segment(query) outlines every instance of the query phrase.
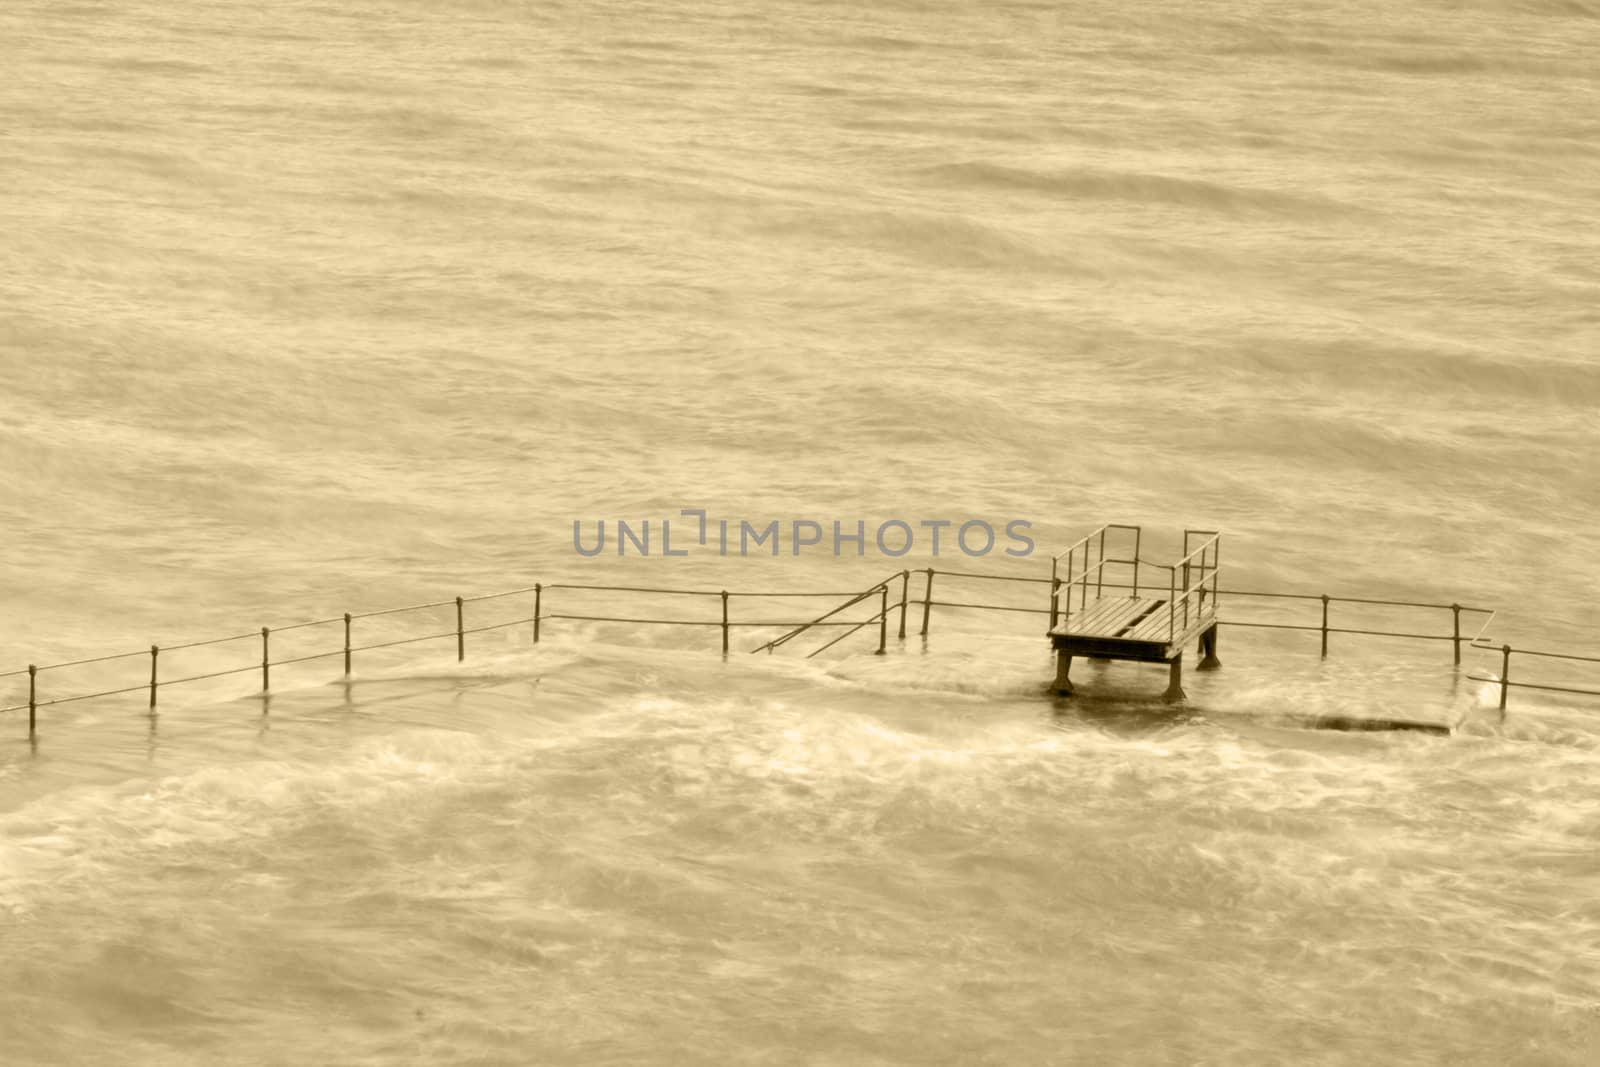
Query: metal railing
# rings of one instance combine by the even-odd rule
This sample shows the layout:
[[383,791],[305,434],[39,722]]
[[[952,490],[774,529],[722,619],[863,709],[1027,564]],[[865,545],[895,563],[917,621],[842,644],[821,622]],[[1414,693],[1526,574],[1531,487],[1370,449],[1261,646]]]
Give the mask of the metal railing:
[[[874,622],[879,623],[879,642],[875,655],[886,654],[888,617],[892,609],[889,599],[889,587],[896,577],[900,580],[899,623],[899,638],[905,638],[905,619],[909,578],[909,571],[901,571],[851,596],[847,600],[814,619],[803,623],[781,635],[750,650],[752,654],[764,651],[769,653],[819,626],[828,625],[844,625],[850,627],[826,643],[807,654],[807,658],[812,658]],[[869,618],[853,623],[829,623],[832,618],[877,594],[880,600],[879,610]]]
[[[25,667],[0,673],[0,680],[27,678],[27,701],[0,707],[0,713],[27,711],[30,738],[37,736],[39,711],[49,707],[147,691],[149,714],[156,714],[160,691],[168,687],[260,672],[260,694],[271,692],[273,669],[320,660],[341,659],[344,677],[352,675],[355,654],[413,644],[454,639],[458,661],[465,661],[468,636],[522,626],[530,627],[532,643],[540,643],[544,626],[554,620],[720,629],[722,654],[729,653],[733,629],[792,628],[784,640],[818,627],[842,627],[846,631],[823,647],[829,647],[875,621],[880,624],[878,654],[886,652],[889,584],[897,577],[901,580],[900,636],[904,638],[907,572],[899,572],[863,591],[850,594],[834,591],[738,591],[559,582],[327,617],[219,637],[164,645],[153,644],[140,650]],[[549,611],[548,597],[552,591],[589,592],[682,598],[715,598],[721,606],[718,617],[666,617],[575,609]],[[42,683],[48,673],[147,658],[149,679],[46,698]],[[162,654],[260,640],[260,658],[238,666],[163,679],[160,670]],[[453,628],[358,644],[353,639],[357,621],[454,608]],[[831,599],[848,595],[848,602],[816,619],[733,619],[731,605],[735,599]],[[274,638],[292,632],[342,624],[342,641],[337,648],[273,659]],[[472,626],[467,625],[467,605],[515,597],[532,598],[532,613]],[[879,610],[866,620],[841,620],[834,616],[874,594],[880,594]]]
[[[1072,614],[1073,589],[1078,589],[1080,610],[1087,607],[1091,576],[1097,600],[1106,586],[1105,569],[1109,564],[1131,566],[1132,595],[1136,596],[1139,587],[1140,547],[1142,540],[1142,527],[1123,524],[1107,524],[1093,531],[1052,558],[1051,580],[1052,592],[1050,620],[1052,631],[1059,621],[1064,626]],[[1125,557],[1106,557],[1106,535],[1111,529],[1133,534],[1132,554]],[[1066,590],[1064,603],[1059,595],[1062,589]],[[1065,577],[1060,573],[1065,559]]]
[[1501,654],[1501,668],[1499,676],[1475,673],[1469,674],[1471,680],[1494,683],[1499,687],[1499,709],[1503,712],[1507,706],[1509,688],[1522,688],[1567,694],[1600,697],[1600,689],[1567,686],[1511,680],[1511,656],[1516,655],[1569,663],[1600,664],[1600,657],[1526,649],[1518,649],[1506,644],[1498,646],[1482,642],[1481,638],[1471,642],[1473,648]]
[[[0,713],[28,711],[29,737],[35,736],[40,708],[147,691],[149,713],[155,715],[162,688],[260,671],[261,694],[271,692],[271,669],[339,657],[345,677],[351,676],[355,654],[430,641],[454,639],[458,661],[465,660],[468,636],[527,625],[535,645],[541,641],[542,627],[553,620],[719,629],[723,655],[729,653],[733,630],[740,628],[784,628],[784,633],[750,650],[771,652],[824,627],[843,631],[806,655],[813,657],[877,622],[879,655],[887,651],[889,617],[898,610],[898,637],[905,639],[909,607],[921,605],[920,637],[928,637],[933,607],[1047,616],[1053,630],[1073,589],[1080,589],[1080,608],[1092,577],[1097,597],[1106,589],[1126,589],[1136,596],[1141,585],[1137,550],[1128,558],[1105,555],[1105,531],[1136,527],[1104,526],[1052,559],[1051,577],[921,568],[925,583],[920,600],[909,600],[910,571],[903,570],[857,591],[738,591],[559,582],[323,618],[225,636],[22,668],[0,673],[0,680],[27,677],[28,701],[0,707]],[[1321,608],[1317,623],[1219,617],[1219,625],[1319,633],[1322,656],[1328,655],[1330,634],[1452,642],[1454,664],[1460,665],[1462,646],[1501,654],[1500,676],[1472,674],[1474,680],[1499,684],[1502,710],[1510,687],[1600,697],[1600,689],[1510,679],[1512,655],[1599,666],[1599,657],[1493,645],[1485,636],[1496,615],[1491,609],[1464,605],[1319,594],[1220,589],[1216,536],[1199,530],[1186,532],[1209,538],[1169,566],[1169,595],[1175,604],[1193,596],[1196,611],[1222,597],[1307,603]],[[549,611],[548,596],[553,591],[717,600],[720,609],[716,617],[666,617],[572,609]],[[1450,633],[1424,632],[1332,625],[1329,609],[1338,603],[1450,614]],[[49,673],[147,658],[150,672],[137,682],[44,699],[40,681]],[[1048,607],[933,598],[936,574],[947,580],[1049,586]],[[260,640],[260,658],[245,665],[162,679],[161,654]],[[452,629],[354,644],[356,622],[454,607]],[[731,604],[737,599],[844,599],[826,612],[806,619],[733,619]],[[273,638],[290,632],[342,625],[342,640],[336,648],[273,659]],[[467,605],[518,597],[532,599],[532,613],[468,627]],[[1110,564],[1132,567],[1129,582],[1108,581],[1104,569]],[[1462,614],[1484,616],[1475,636],[1462,634]],[[877,597],[876,609],[864,619],[840,617]],[[1063,581],[1058,563],[1068,558],[1067,579]],[[1183,596],[1178,595],[1177,574],[1183,574]],[[898,604],[890,598],[898,579]]]

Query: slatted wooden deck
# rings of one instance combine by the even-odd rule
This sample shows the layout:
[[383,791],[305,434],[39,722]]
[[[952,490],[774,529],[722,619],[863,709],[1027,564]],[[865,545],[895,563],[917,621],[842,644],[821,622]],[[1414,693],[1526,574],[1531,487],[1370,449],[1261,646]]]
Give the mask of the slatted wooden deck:
[[1175,616],[1169,613],[1167,599],[1129,596],[1107,596],[1089,602],[1084,608],[1069,615],[1049,633],[1055,648],[1069,654],[1165,663],[1180,653],[1187,643],[1216,626],[1215,610],[1209,603],[1202,607],[1191,603],[1188,620],[1184,618],[1181,605]]

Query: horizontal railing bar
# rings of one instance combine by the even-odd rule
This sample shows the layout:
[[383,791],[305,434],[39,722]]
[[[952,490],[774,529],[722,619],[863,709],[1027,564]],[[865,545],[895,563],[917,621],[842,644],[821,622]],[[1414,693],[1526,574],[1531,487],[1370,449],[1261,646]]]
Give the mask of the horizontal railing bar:
[[[1600,663],[1600,658],[1561,653],[1538,651],[1513,647],[1510,652],[1514,655],[1519,655],[1579,662]],[[1474,643],[1472,647],[1482,650],[1497,652],[1502,652],[1501,646],[1495,645]]]
[[[527,625],[535,620],[531,617],[512,620],[465,629],[459,632],[464,635],[485,632],[508,628],[519,625]],[[543,615],[539,618],[547,618],[551,617]]]
[[1222,626],[1233,626],[1257,628],[1268,628],[1320,632],[1322,628],[1316,625],[1270,623],[1240,621],[1218,618],[1218,624]]
[[546,620],[556,619],[580,621],[595,621],[663,625],[676,625],[718,627],[724,625],[718,620],[703,621],[699,620],[661,619],[561,614],[546,614],[540,617]]
[[258,672],[262,669],[258,662],[247,666],[211,672],[199,675],[167,680],[162,680],[159,684],[163,689],[168,686],[237,674]]
[[[730,621],[727,625],[731,628],[768,628],[791,627],[804,625],[804,620],[786,620],[782,621]],[[823,628],[854,625],[849,621],[828,621],[816,623],[816,627]],[[898,610],[898,605],[891,605],[891,610]],[[920,606],[921,601],[916,601],[916,605]]]
[[721,590],[688,589],[676,588],[619,586],[575,583],[553,583],[542,586],[546,592],[555,589],[624,592],[650,594],[720,597]]
[[[326,625],[343,621],[343,615],[340,616],[297,623],[270,628],[272,633],[276,634],[321,625]],[[351,616],[354,618],[359,616]]]
[[406,612],[454,605],[456,600],[452,599],[435,602],[416,604],[361,613],[352,613],[351,618],[356,619],[370,618]]
[[935,575],[942,576],[994,580],[1041,584],[1051,584],[1051,579],[1044,578],[989,574],[973,572],[950,571],[938,569],[934,569]]
[[[536,592],[538,587],[534,586],[520,588],[492,593],[463,597],[463,602],[477,602]],[[542,588],[549,588],[548,585]]]
[[1546,684],[1523,682],[1471,674],[1467,676],[1471,680],[1490,683],[1496,685],[1504,685],[1511,688],[1524,688],[1583,695],[1600,696],[1600,690],[1595,690],[1556,686]]
[[[95,657],[59,663],[40,665],[36,668],[39,673],[49,670],[61,668],[106,662],[149,655],[148,648],[139,651]],[[26,669],[16,673],[27,673]]]
[[[1050,615],[1049,609],[1043,608],[1015,607],[1009,606],[933,600],[927,602],[934,606],[1017,612]],[[919,605],[925,601],[916,601]]]
[[194,641],[181,644],[160,646],[163,652],[170,652],[194,648],[233,642],[248,639],[260,639],[259,630],[251,633],[198,641]]
[[401,645],[456,637],[456,631],[452,630],[447,632],[427,635],[352,647],[351,653],[387,648]]
[[[40,708],[52,705],[87,700],[139,691],[146,691],[149,683],[143,683],[138,685],[111,690],[36,701],[33,706]],[[9,711],[29,707],[28,703],[11,708],[3,709]]]
[[287,665],[334,657],[343,655],[343,648],[334,651],[272,661],[266,666],[273,667]]

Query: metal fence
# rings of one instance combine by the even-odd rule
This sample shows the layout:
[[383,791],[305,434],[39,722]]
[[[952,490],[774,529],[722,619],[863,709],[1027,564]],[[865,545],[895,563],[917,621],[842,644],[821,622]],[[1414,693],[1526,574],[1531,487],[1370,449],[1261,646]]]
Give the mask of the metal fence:
[[[324,618],[218,637],[0,672],[0,680],[27,677],[28,701],[0,708],[0,713],[27,711],[30,737],[35,736],[41,708],[134,693],[148,693],[148,712],[155,714],[162,688],[259,671],[262,693],[270,692],[272,669],[320,660],[341,659],[345,677],[351,674],[356,653],[453,638],[458,660],[465,660],[469,635],[529,626],[533,643],[540,643],[542,628],[550,622],[571,621],[717,629],[722,653],[729,653],[734,629],[785,629],[782,634],[750,649],[770,653],[822,628],[837,628],[842,631],[806,655],[815,656],[876,623],[878,654],[886,653],[890,618],[898,615],[898,638],[905,639],[909,609],[920,607],[920,636],[928,637],[933,608],[1028,614],[1054,621],[1062,581],[1053,571],[1050,578],[929,568],[898,571],[855,591],[736,591],[560,582]],[[1600,689],[1511,678],[1511,658],[1516,656],[1600,666],[1599,657],[1490,644],[1485,635],[1495,613],[1491,609],[1464,605],[1320,594],[1216,589],[1211,599],[1304,603],[1320,609],[1315,623],[1219,615],[1219,625],[1318,633],[1322,656],[1328,655],[1330,634],[1451,642],[1455,664],[1460,665],[1463,645],[1501,655],[1499,676],[1473,673],[1471,679],[1498,684],[1502,710],[1512,687],[1600,697]],[[670,616],[582,610],[582,604],[550,611],[549,595],[558,592],[717,601],[716,615]],[[57,696],[47,695],[46,676],[87,667],[146,658],[149,678],[132,683]],[[244,665],[176,677],[161,677],[162,653],[259,641],[260,657]],[[359,644],[354,639],[360,621],[454,607],[454,625],[451,629]],[[1421,631],[1333,625],[1331,614],[1334,605],[1358,605],[1431,613],[1439,618],[1440,630]],[[1031,605],[934,598],[936,575],[944,582],[992,582],[1047,586],[1048,597]],[[806,619],[735,618],[735,601],[772,599],[839,600],[830,610]],[[339,647],[273,659],[273,637],[321,627],[343,627]],[[468,605],[514,598],[531,599],[531,614],[469,626]],[[1140,588],[1132,583],[1105,582],[1101,560],[1138,566],[1147,561],[1107,559],[1101,550],[1094,566],[1096,591]],[[1463,634],[1462,615],[1484,617],[1475,635]],[[921,598],[910,599],[911,574],[924,575]],[[847,617],[853,608],[871,608],[864,618]],[[1214,561],[1203,573],[1216,574]],[[1442,631],[1448,611],[1449,632]]]

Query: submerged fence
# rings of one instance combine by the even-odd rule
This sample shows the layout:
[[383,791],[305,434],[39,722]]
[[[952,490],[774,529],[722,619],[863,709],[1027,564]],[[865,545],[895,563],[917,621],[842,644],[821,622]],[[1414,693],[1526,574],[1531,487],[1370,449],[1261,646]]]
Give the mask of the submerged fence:
[[[28,711],[29,737],[35,736],[41,708],[139,692],[148,694],[148,712],[155,715],[162,688],[260,672],[260,693],[270,693],[272,669],[320,660],[341,659],[344,676],[351,676],[355,654],[412,644],[454,639],[458,661],[465,660],[468,636],[528,626],[533,643],[540,643],[542,627],[553,620],[717,629],[723,655],[729,654],[735,629],[785,629],[781,635],[752,648],[750,652],[772,652],[822,628],[842,631],[807,654],[811,658],[876,623],[878,655],[887,652],[890,619],[897,616],[897,637],[906,638],[908,612],[920,609],[919,637],[928,637],[933,608],[1037,615],[1054,624],[1062,579],[927,568],[898,571],[856,591],[736,591],[560,582],[311,620],[226,636],[0,672],[0,680],[27,678],[27,702],[0,707],[0,713]],[[1471,674],[1471,679],[1498,684],[1500,709],[1506,708],[1508,689],[1519,688],[1600,697],[1600,689],[1511,679],[1513,656],[1600,666],[1600,658],[1487,643],[1485,634],[1496,613],[1490,609],[1465,605],[1317,594],[1218,589],[1215,598],[1306,604],[1320,610],[1315,621],[1288,621],[1218,615],[1219,625],[1318,633],[1322,656],[1328,655],[1330,635],[1356,635],[1452,643],[1454,664],[1461,664],[1462,646],[1500,654],[1500,676]],[[674,617],[585,612],[578,607],[549,611],[548,596],[554,591],[717,601],[716,616]],[[49,673],[140,659],[148,660],[147,680],[61,696],[47,696],[42,682]],[[258,641],[261,656],[244,665],[163,679],[161,654]],[[935,576],[946,582],[994,582],[1049,586],[1049,601],[1035,606],[934,598]],[[357,622],[454,607],[453,628],[361,644],[354,643]],[[1440,631],[1416,631],[1333,625],[1332,610],[1338,604],[1433,613],[1440,621]],[[808,619],[734,618],[735,600],[840,600],[829,610]],[[342,625],[342,642],[329,650],[273,659],[274,638],[293,632]],[[468,605],[531,596],[533,613],[469,627]],[[1484,618],[1474,635],[1463,633],[1462,615]],[[1097,589],[1138,589],[1138,585],[1105,581],[1097,574]],[[923,576],[921,597],[911,598],[912,574]],[[845,618],[854,607],[871,609],[865,618]],[[1441,632],[1448,611],[1449,632]]]

